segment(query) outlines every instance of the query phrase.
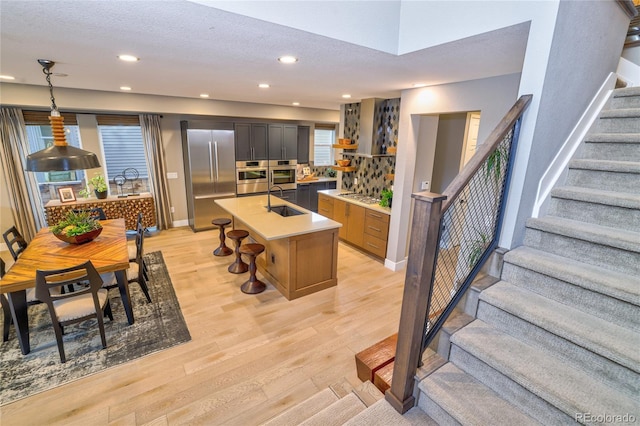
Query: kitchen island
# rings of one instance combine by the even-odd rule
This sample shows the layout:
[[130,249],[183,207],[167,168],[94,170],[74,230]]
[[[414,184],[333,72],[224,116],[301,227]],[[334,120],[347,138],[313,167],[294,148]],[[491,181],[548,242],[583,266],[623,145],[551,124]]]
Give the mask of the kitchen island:
[[267,212],[267,195],[252,196],[215,200],[217,204],[232,215],[234,229],[244,229],[250,232],[250,239],[265,246],[265,250],[256,260],[259,272],[289,300],[294,299],[337,285],[338,230],[342,225],[337,222],[271,195],[271,206],[287,206],[303,214],[284,217],[273,211]]

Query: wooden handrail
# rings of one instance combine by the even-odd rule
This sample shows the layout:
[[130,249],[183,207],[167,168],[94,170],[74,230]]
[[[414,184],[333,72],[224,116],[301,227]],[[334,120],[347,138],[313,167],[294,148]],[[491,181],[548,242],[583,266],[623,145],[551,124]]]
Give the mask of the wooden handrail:
[[481,167],[489,156],[512,128],[516,121],[521,115],[532,99],[532,95],[522,95],[507,113],[487,138],[485,143],[479,145],[476,152],[461,171],[446,188],[442,194],[448,199],[443,203],[443,213],[449,208],[452,202],[472,178],[475,174],[479,167]]
[[[488,137],[485,143],[479,146],[477,151],[460,173],[442,194],[424,192],[411,194],[415,204],[411,229],[409,253],[405,281],[393,375],[390,388],[386,393],[385,398],[398,412],[404,413],[415,405],[414,388],[416,370],[421,360],[429,307],[433,291],[433,281],[436,271],[436,260],[438,255],[441,223],[444,214],[483,165],[491,153],[496,150],[507,134],[513,129],[532,99],[532,95],[522,95]],[[447,313],[444,313],[430,332],[437,332],[439,325],[446,319]],[[471,275],[467,277],[470,282],[476,272],[472,271]],[[517,129],[512,137],[517,140]],[[464,286],[457,292],[464,292]],[[479,264],[475,270],[479,270]]]

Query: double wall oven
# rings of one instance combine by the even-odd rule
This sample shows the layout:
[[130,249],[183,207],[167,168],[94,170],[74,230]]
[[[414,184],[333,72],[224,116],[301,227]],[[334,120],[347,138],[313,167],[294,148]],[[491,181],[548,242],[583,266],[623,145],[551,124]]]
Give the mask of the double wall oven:
[[242,161],[236,162],[236,178],[237,194],[240,195],[263,193],[267,192],[269,188],[275,185],[281,187],[283,191],[292,190],[296,190],[296,172],[297,160],[263,160],[261,161]]

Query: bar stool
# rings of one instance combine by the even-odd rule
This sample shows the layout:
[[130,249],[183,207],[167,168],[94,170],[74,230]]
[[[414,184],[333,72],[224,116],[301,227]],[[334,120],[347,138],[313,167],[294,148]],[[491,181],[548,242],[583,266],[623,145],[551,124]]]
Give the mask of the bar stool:
[[213,255],[218,256],[227,256],[232,254],[233,250],[225,245],[225,226],[229,225],[232,222],[231,219],[225,218],[217,218],[212,220],[212,224],[219,227],[220,231],[219,240],[220,238],[220,246],[213,251]]
[[257,269],[256,264],[256,257],[265,250],[265,246],[261,244],[253,243],[244,244],[240,249],[240,253],[248,256],[250,260],[249,267],[250,276],[249,280],[242,284],[241,289],[242,292],[248,294],[255,294],[263,292],[266,288],[265,284],[256,278],[256,273]]
[[230,273],[240,274],[248,271],[248,265],[244,262],[243,262],[241,257],[240,248],[242,240],[248,236],[249,232],[245,230],[232,230],[227,233],[227,237],[235,241],[235,246],[236,260],[227,268]]

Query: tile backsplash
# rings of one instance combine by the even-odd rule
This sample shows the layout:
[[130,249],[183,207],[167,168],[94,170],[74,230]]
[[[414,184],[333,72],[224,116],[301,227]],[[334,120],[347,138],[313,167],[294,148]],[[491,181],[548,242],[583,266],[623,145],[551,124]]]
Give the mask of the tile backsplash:
[[[393,155],[388,157],[375,157],[371,158],[363,157],[352,157],[352,165],[356,166],[357,170],[353,172],[342,173],[342,189],[371,196],[376,198],[380,198],[382,189],[390,189],[393,184],[393,180],[387,178],[386,175],[395,173],[395,162],[396,158]],[[357,184],[354,182],[357,177]]]

